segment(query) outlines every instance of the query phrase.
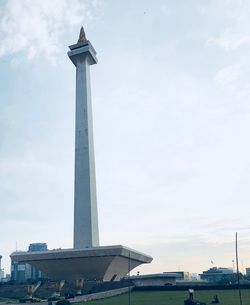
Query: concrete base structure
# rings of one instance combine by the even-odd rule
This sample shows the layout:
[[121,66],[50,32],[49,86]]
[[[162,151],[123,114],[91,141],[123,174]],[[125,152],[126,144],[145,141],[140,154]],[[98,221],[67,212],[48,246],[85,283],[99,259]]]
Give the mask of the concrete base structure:
[[129,248],[119,245],[115,246],[104,246],[91,248],[81,249],[52,250],[41,252],[15,252],[11,254],[11,259],[15,261],[28,263],[40,270],[50,278],[54,280],[61,280],[74,281],[78,279],[108,281],[119,280],[125,276],[128,272],[143,263],[149,263],[152,261],[152,257]]

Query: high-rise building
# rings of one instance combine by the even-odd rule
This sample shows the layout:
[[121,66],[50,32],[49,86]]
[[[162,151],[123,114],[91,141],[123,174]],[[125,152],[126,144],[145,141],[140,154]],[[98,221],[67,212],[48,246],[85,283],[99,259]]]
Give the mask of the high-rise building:
[[28,252],[44,251],[47,251],[48,250],[47,245],[46,243],[32,243],[29,245]]
[[[40,279],[47,278],[43,273],[33,266],[27,263],[17,262],[13,260],[11,262],[11,280],[17,282],[25,282],[29,280],[36,281]],[[37,252],[46,251],[48,250],[47,245],[46,243],[33,243],[29,245],[28,252]]]
[[4,277],[4,269],[2,269],[1,264],[2,257],[0,254],[0,283]]

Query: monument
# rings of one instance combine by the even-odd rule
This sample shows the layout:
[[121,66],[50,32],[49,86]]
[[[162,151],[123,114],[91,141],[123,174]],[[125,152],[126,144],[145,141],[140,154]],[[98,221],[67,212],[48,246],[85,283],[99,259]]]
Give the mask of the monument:
[[70,46],[70,52],[68,52],[68,56],[76,67],[76,106],[75,141],[75,181],[74,204],[74,247],[79,249],[88,247],[99,246],[98,218],[97,213],[96,186],[93,135],[92,113],[91,98],[90,75],[90,66],[97,63],[96,53],[90,42],[86,40],[84,31],[82,26],[80,33],[79,39],[77,44]]
[[52,279],[57,280],[101,280],[108,281],[118,280],[123,277],[131,270],[137,266],[144,263],[151,263],[152,257],[129,248],[120,245],[110,246],[99,246],[99,237],[97,207],[96,192],[95,169],[92,116],[90,77],[90,66],[97,63],[96,52],[92,45],[86,38],[83,27],[81,29],[79,39],[77,43],[69,47],[68,55],[76,68],[76,109],[75,132],[75,178],[74,201],[74,245],[72,249],[52,250],[41,252],[15,252],[11,254],[11,260],[19,262],[25,262],[30,264],[38,269]]

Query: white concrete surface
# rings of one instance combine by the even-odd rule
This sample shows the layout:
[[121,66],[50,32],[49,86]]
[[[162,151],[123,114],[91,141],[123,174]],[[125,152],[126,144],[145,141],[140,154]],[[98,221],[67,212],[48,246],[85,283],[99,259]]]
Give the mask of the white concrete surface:
[[143,263],[149,263],[152,261],[152,257],[134,250],[120,245],[110,246],[90,248],[81,250],[76,249],[52,250],[41,252],[15,252],[11,254],[11,259],[18,262],[25,262],[34,266],[52,279],[57,280],[65,280],[72,281],[77,279],[94,280],[111,280],[115,275],[115,280],[119,280],[127,274],[131,270]]

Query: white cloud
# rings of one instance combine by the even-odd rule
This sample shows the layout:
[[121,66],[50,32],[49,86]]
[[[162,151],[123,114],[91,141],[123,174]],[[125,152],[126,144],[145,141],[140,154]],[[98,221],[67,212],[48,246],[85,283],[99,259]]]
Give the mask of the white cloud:
[[226,31],[217,37],[210,38],[208,41],[209,44],[216,45],[225,50],[226,51],[234,51],[241,47],[250,43],[250,35],[245,35],[241,33],[232,33],[230,32],[232,31],[228,30]]
[[69,28],[81,23],[84,20],[88,20],[92,18],[90,5],[88,5],[86,1],[76,0],[21,0],[8,0],[0,15],[0,56],[4,56],[10,54],[14,54],[22,51],[26,55],[28,59],[32,59],[38,56],[43,56],[52,63],[55,63],[56,56],[59,52],[59,39],[62,32],[65,27]]
[[235,1],[228,0],[224,1],[220,1],[217,5],[217,12],[219,17],[222,21],[222,28],[218,28],[219,32],[208,39],[209,44],[218,46],[227,52],[232,51],[236,51],[241,48],[245,46],[249,46],[250,42],[249,28],[250,24],[249,19],[250,7],[250,3],[247,1]]
[[226,66],[218,71],[215,76],[215,82],[221,85],[226,85],[230,84],[238,79],[240,73],[240,69],[239,65],[235,64],[235,65]]

